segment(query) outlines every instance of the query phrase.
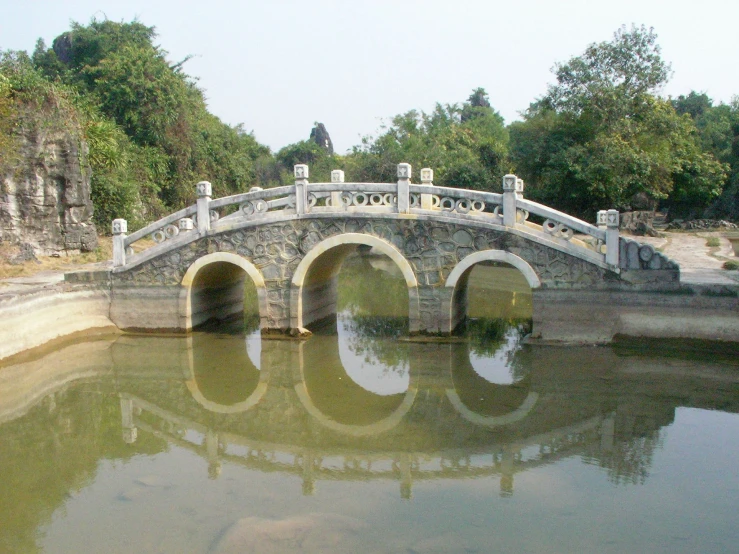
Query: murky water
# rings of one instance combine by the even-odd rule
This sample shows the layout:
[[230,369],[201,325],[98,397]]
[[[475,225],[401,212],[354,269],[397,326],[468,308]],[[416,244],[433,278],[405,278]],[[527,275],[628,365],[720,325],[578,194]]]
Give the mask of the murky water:
[[125,336],[70,344],[50,353],[33,355],[0,368],[0,552],[412,552],[736,552],[739,548],[739,363],[733,354],[667,349],[657,353],[645,347],[585,348],[531,347],[521,343],[532,304],[514,270],[493,268],[473,274],[467,340],[440,344],[405,342],[407,304],[402,282],[382,260],[358,259],[343,269],[339,318],[320,327],[308,342],[262,341],[255,331],[244,332],[242,322],[183,338]]

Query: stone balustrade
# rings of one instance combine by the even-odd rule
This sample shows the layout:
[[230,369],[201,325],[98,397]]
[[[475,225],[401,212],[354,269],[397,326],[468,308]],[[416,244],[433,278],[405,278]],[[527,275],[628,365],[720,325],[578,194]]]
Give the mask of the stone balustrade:
[[[524,199],[524,182],[515,175],[506,175],[503,179],[503,194],[437,186],[433,184],[433,169],[421,169],[421,184],[412,184],[412,165],[404,163],[398,165],[398,181],[394,183],[347,183],[341,170],[332,170],[330,183],[309,183],[309,166],[297,164],[294,169],[295,185],[265,189],[254,187],[248,192],[217,199],[212,199],[212,186],[207,180],[197,184],[197,203],[161,219],[127,236],[127,221],[117,218],[113,223],[114,267],[121,267],[136,261],[147,247],[161,253],[182,243],[185,236],[213,234],[249,225],[272,223],[288,219],[344,216],[375,217],[423,217],[471,224],[482,223],[505,230],[512,230],[540,243],[554,245],[560,250],[614,271],[619,270],[619,214],[617,210],[598,211],[596,226],[541,204]],[[154,242],[154,247],[138,241],[147,238]],[[530,220],[531,215],[541,224]]]

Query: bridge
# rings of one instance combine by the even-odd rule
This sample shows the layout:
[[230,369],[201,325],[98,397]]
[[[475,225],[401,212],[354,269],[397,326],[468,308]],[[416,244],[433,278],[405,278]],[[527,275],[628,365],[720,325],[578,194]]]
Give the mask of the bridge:
[[[336,312],[338,272],[345,257],[363,245],[389,257],[399,267],[408,289],[410,334],[449,335],[465,317],[467,308],[467,280],[475,264],[494,262],[511,265],[522,273],[532,290],[534,310],[534,337],[555,340],[574,332],[594,340],[609,340],[616,329],[606,314],[608,305],[599,311],[587,293],[640,292],[651,290],[673,290],[679,287],[679,267],[650,246],[619,236],[619,213],[615,210],[599,211],[596,226],[525,198],[523,181],[512,174],[503,177],[503,194],[434,186],[432,169],[421,169],[421,184],[411,183],[412,167],[404,163],[398,165],[397,183],[347,183],[341,170],[332,171],[330,183],[310,183],[308,165],[294,166],[295,184],[265,190],[255,187],[248,192],[213,200],[211,183],[197,183],[197,202],[127,236],[127,221],[113,220],[114,267],[111,274],[111,319],[120,329],[186,331],[210,319],[225,318],[243,311],[245,278],[254,282],[257,292],[262,333],[275,332],[307,337],[307,326]],[[577,313],[561,314],[573,307],[577,303]]]

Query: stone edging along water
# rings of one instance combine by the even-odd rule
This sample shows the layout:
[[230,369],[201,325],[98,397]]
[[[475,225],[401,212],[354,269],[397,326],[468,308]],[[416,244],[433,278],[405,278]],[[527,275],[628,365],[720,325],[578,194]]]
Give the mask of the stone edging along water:
[[[611,291],[553,290],[537,292],[534,297],[534,330],[530,342],[548,344],[603,344],[611,342],[616,336],[706,340],[739,343],[739,286],[689,284],[668,292],[643,291],[639,292]],[[0,360],[46,345],[60,339],[103,332],[120,332],[110,318],[111,294],[110,271],[81,271],[66,274],[63,282],[30,288],[19,292],[0,294]],[[568,332],[566,336],[556,334],[557,321],[562,320]],[[537,320],[546,320],[546,328],[537,328]]]

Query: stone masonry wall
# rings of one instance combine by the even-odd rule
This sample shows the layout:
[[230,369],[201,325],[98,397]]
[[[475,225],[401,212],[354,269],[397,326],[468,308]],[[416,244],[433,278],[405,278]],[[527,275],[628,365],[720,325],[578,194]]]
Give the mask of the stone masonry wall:
[[266,283],[268,300],[267,324],[272,325],[289,314],[290,285],[293,274],[305,254],[324,239],[347,232],[368,234],[385,240],[395,246],[411,264],[419,283],[420,318],[423,330],[439,309],[442,289],[449,274],[460,261],[473,252],[492,249],[508,251],[526,260],[538,274],[543,287],[564,288],[593,288],[608,280],[618,280],[617,275],[564,253],[509,233],[453,224],[414,220],[386,220],[350,218],[317,220],[305,219],[236,230],[197,240],[177,250],[148,261],[128,271],[113,274],[114,286],[176,285],[180,283],[189,266],[202,256],[216,252],[231,252],[244,256],[261,271]]

